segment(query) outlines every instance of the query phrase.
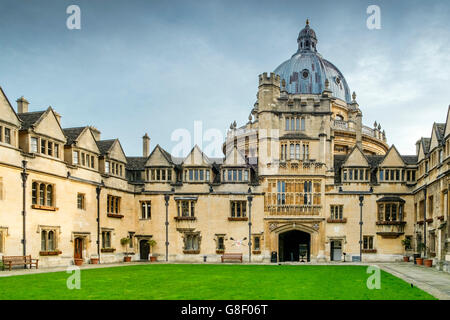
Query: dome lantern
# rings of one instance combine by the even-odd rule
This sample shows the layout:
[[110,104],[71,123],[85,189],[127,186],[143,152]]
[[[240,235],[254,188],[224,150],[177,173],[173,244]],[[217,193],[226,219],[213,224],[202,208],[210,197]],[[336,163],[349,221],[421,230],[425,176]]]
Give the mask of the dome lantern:
[[305,51],[310,51],[317,52],[316,47],[317,43],[317,39],[315,31],[309,26],[309,18],[308,20],[307,18],[305,27],[300,31],[297,41],[298,43],[298,52]]

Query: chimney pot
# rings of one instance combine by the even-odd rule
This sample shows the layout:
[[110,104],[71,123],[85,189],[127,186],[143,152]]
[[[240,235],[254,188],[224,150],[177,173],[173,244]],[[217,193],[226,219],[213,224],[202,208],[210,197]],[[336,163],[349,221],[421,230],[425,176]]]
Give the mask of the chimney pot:
[[23,97],[23,96],[16,100],[17,104],[17,107],[18,113],[27,113],[28,111],[29,102]]
[[142,139],[143,139],[143,157],[148,157],[150,153],[150,138],[146,132],[145,134]]

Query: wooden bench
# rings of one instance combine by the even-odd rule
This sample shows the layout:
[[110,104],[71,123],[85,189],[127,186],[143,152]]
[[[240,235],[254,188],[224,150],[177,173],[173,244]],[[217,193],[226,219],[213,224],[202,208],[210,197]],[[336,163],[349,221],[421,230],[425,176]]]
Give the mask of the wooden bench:
[[12,266],[20,266],[18,265],[24,266],[29,265],[31,269],[34,265],[37,270],[38,268],[38,259],[32,259],[30,254],[27,256],[3,256],[2,258],[3,270],[4,270],[6,266],[8,267],[10,272],[12,270]]
[[241,264],[242,262],[242,257],[243,257],[242,253],[225,253],[221,256],[221,260],[223,264],[224,260],[240,260]]

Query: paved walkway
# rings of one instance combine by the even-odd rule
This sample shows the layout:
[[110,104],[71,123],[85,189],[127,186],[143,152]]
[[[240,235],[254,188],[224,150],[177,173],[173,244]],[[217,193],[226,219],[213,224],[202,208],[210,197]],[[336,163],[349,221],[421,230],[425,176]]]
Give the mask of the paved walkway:
[[394,275],[412,284],[429,293],[440,300],[450,300],[450,273],[439,271],[433,267],[431,268],[423,266],[415,265],[412,263],[376,263],[381,269]]

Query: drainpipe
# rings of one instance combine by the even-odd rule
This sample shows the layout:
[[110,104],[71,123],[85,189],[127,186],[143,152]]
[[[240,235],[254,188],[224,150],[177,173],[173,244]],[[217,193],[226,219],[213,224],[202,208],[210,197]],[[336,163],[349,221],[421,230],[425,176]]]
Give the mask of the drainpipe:
[[423,239],[424,247],[424,258],[427,258],[427,221],[426,223],[427,217],[427,187],[425,184],[424,193],[424,241]]
[[252,238],[251,229],[252,225],[251,218],[251,210],[253,197],[251,194],[251,188],[249,188],[248,190],[249,196],[248,196],[249,214],[249,220],[248,224],[249,228],[249,240],[248,244],[249,248],[249,263],[251,263],[252,242]]
[[[23,170],[21,174],[23,191],[23,209],[22,213],[23,217],[23,237],[22,241],[23,249],[23,256],[26,256],[26,183],[28,175],[27,170],[26,172],[27,161],[23,159],[22,164]],[[25,270],[26,269],[26,265],[24,265]]]
[[[101,185],[98,185],[96,188],[97,200],[97,253],[99,261],[99,263],[101,263],[100,256],[100,201]],[[102,183],[103,185],[103,180]]]

